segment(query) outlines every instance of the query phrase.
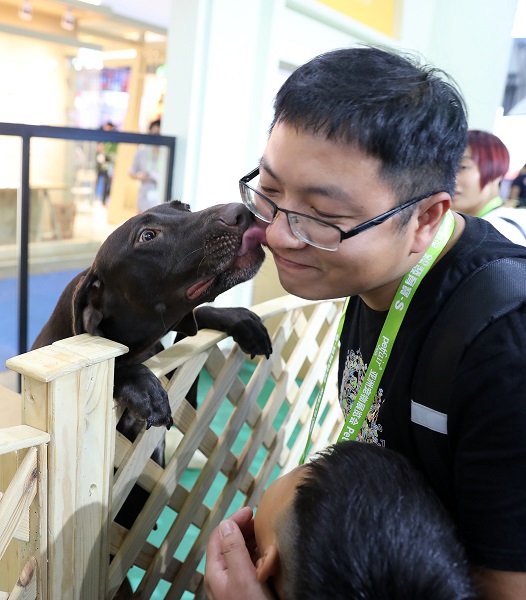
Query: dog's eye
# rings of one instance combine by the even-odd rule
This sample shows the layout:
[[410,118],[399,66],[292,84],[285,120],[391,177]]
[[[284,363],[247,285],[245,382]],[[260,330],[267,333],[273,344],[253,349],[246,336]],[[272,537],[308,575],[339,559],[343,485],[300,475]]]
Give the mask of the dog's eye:
[[146,229],[146,230],[141,231],[140,235],[139,236],[139,242],[147,242],[153,240],[156,236],[157,235],[155,231]]

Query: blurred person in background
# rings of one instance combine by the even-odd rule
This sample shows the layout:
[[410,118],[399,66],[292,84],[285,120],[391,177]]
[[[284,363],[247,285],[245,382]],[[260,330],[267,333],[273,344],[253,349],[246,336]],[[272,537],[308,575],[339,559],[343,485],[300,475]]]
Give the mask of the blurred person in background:
[[[117,149],[117,144],[113,142],[98,142],[97,147],[96,159],[97,167],[97,195],[101,200],[103,205],[107,204],[109,199],[114,166]],[[115,126],[110,120],[101,127],[105,131],[112,131],[117,130]]]
[[[135,154],[129,174],[133,179],[140,181],[140,187],[138,192],[137,205],[137,212],[141,213],[161,202],[159,191],[160,171],[159,146],[141,145]],[[149,135],[160,135],[161,127],[161,120],[155,120],[150,123],[148,131]]]
[[520,169],[519,173],[512,183],[510,195],[510,199],[517,200],[517,207],[526,207],[526,164]]
[[526,218],[521,211],[504,206],[504,201],[499,194],[501,182],[509,168],[509,153],[503,142],[496,136],[488,132],[477,130],[469,130],[468,135],[468,143],[462,158],[456,182],[455,193],[453,199],[453,208],[462,213],[483,218],[488,221],[501,233],[515,243],[526,246],[526,232],[522,223],[526,223]]

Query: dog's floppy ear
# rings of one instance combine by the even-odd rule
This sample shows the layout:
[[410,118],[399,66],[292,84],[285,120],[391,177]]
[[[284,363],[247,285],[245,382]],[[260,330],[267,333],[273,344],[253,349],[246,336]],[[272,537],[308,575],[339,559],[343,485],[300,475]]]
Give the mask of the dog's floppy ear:
[[193,311],[183,317],[176,325],[174,329],[178,332],[182,333],[189,336],[193,336],[197,334],[198,328],[196,320]]
[[102,307],[103,285],[102,281],[98,278],[94,272],[90,269],[85,276],[80,279],[73,294],[72,302],[73,330],[75,335],[86,332],[92,335],[102,335],[98,327],[103,318]]

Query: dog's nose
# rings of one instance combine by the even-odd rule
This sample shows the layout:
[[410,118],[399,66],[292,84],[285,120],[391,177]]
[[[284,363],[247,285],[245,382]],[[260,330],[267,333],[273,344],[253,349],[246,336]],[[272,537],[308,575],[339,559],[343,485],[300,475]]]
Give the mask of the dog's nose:
[[252,216],[249,210],[241,203],[229,203],[231,204],[224,205],[220,211],[219,218],[223,223],[229,227],[233,227],[241,229],[243,231],[248,228],[252,221]]

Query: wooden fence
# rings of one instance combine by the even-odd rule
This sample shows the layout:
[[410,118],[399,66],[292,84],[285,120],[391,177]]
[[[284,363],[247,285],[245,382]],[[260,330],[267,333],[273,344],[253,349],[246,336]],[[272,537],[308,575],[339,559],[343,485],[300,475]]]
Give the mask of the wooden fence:
[[[252,307],[273,332],[273,354],[250,362],[236,344],[227,354],[218,345],[226,336],[206,329],[151,358],[146,363],[165,384],[173,412],[175,428],[183,435],[163,469],[149,458],[165,430],[159,427],[143,431],[133,444],[114,430],[119,408],[114,406],[112,394],[114,360],[127,349],[113,342],[84,334],[11,359],[6,364],[22,376],[22,394],[13,400],[14,412],[21,401],[21,425],[0,428],[0,490],[5,491],[0,500],[0,585],[0,599],[26,598],[96,600],[113,598],[127,574],[136,588],[133,598],[206,598],[203,583],[204,552],[211,530],[229,513],[243,505],[257,506],[268,481],[296,465],[304,447],[315,393],[324,375],[342,305],[340,301],[308,302],[289,296]],[[335,440],[343,422],[337,400],[335,360],[327,385],[326,398],[313,437],[313,452]],[[147,502],[130,531],[113,522],[133,486],[137,483],[150,493]],[[200,378],[200,401],[197,411],[184,399],[198,374]],[[198,450],[206,457],[202,470],[189,470],[190,462]]]

